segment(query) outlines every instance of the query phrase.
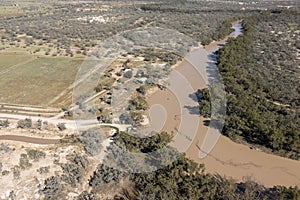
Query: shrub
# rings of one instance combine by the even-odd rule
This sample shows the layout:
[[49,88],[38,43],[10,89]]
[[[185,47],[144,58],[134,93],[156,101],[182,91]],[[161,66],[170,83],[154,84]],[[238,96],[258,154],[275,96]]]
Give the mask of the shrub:
[[97,169],[92,176],[89,181],[89,185],[94,188],[96,188],[104,183],[108,184],[109,183],[117,183],[121,180],[122,176],[122,173],[119,171],[115,169],[102,164],[100,164]]
[[48,167],[39,167],[41,168],[37,169],[37,173],[38,172],[41,174],[47,174],[49,172],[50,166],[46,166]]
[[102,142],[103,140],[101,136],[101,132],[97,130],[86,130],[88,131],[84,131],[79,138],[79,140],[83,145],[85,149],[89,154],[94,155],[98,154],[99,153],[101,148],[102,148]]
[[147,110],[149,106],[145,98],[139,95],[138,95],[134,97],[130,100],[129,99],[129,104],[128,109],[132,111],[137,110]]
[[57,127],[60,131],[64,131],[66,128],[65,123],[59,123],[58,122]]
[[33,149],[29,149],[31,150],[27,150],[27,154],[29,158],[35,161],[39,161],[40,158],[45,158],[46,154],[45,152]]
[[62,189],[61,185],[61,181],[60,177],[58,177],[52,176],[44,181],[44,187],[41,191],[44,195],[46,200],[47,199],[57,199],[57,198],[60,193]]
[[69,163],[63,164],[61,164],[62,170],[63,168],[64,173],[62,176],[62,180],[67,183],[75,187],[77,183],[82,183],[84,172],[88,165],[88,161],[86,156],[84,156],[76,154],[73,154],[68,156]]
[[9,123],[10,124],[8,120],[0,120],[0,128],[5,128],[9,127]]
[[23,128],[21,129],[30,128],[32,127],[32,120],[28,118],[27,118],[23,120],[19,120],[17,126],[17,128]]
[[33,165],[29,162],[27,155],[28,154],[21,154],[21,156],[19,160],[19,164],[20,168],[24,170],[25,169],[29,168]]

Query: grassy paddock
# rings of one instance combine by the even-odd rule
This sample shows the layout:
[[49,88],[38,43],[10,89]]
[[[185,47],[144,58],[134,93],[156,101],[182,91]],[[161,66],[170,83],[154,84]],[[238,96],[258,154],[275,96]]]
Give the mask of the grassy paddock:
[[78,69],[82,62],[83,61],[79,59],[63,58],[58,57],[56,58],[51,58],[43,57],[29,62],[5,74],[0,80],[0,102],[18,104],[24,104],[45,106],[50,101],[57,96],[70,85],[71,85],[75,78]]
[[0,57],[0,73],[7,69],[8,68],[13,66],[31,59],[33,56],[25,54],[18,54],[8,53],[2,54],[1,52]]

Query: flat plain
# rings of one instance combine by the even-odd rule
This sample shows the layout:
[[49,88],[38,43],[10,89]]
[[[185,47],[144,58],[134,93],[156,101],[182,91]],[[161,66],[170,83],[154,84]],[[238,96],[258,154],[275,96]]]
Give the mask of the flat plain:
[[[41,57],[34,59],[28,55],[17,56],[16,58],[12,55],[0,55],[0,59],[3,61],[0,67],[0,73],[6,70],[5,76],[3,75],[0,80],[0,101],[4,103],[33,105],[46,106],[51,100],[57,96],[65,89],[72,84],[76,76],[78,69],[82,62],[82,59],[60,57],[62,58]],[[17,65],[19,62],[20,65],[10,70],[6,69]],[[31,60],[22,64],[27,59]]]

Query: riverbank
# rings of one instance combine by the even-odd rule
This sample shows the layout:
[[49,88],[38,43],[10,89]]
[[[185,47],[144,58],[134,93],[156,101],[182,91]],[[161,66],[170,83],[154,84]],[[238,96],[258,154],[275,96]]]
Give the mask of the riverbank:
[[[208,87],[210,79],[216,75],[217,69],[215,62],[214,52],[226,43],[226,40],[214,42],[203,48],[203,47],[189,53],[183,61],[174,70],[170,76],[170,89],[160,90],[152,94],[148,99],[150,107],[160,105],[166,114],[167,119],[161,119],[161,112],[153,112],[150,118],[161,124],[163,130],[176,133],[175,139],[177,142],[175,146],[185,150],[187,156],[200,164],[205,164],[207,173],[216,174],[232,178],[237,181],[253,180],[265,186],[270,187],[275,185],[294,186],[300,186],[300,162],[254,150],[245,145],[235,143],[228,138],[220,134],[219,131],[208,127],[204,125],[205,119],[201,118],[195,110],[191,109],[195,106],[195,102],[189,101],[191,92],[186,90],[185,85],[176,84],[178,81],[178,74],[180,74],[194,91]],[[201,152],[201,147],[205,138],[206,134],[215,134],[218,138],[217,143],[210,152]],[[199,153],[206,154],[206,157],[200,160]],[[232,36],[237,36],[234,32]],[[181,121],[185,121],[183,126]],[[237,31],[241,32],[240,27]],[[195,136],[192,132],[196,132]]]

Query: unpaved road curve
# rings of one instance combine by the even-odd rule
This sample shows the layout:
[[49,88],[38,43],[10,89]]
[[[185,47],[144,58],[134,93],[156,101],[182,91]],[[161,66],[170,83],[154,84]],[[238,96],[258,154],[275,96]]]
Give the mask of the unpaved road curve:
[[44,138],[30,137],[26,136],[12,135],[0,135],[0,140],[7,140],[21,142],[36,144],[44,145],[57,144],[60,142],[60,139],[48,139]]
[[73,130],[81,130],[96,127],[107,126],[111,126],[117,128],[121,131],[125,131],[132,125],[120,124],[107,124],[103,123],[99,124],[100,123],[96,120],[98,119],[80,120],[75,120],[59,119],[43,117],[39,117],[23,115],[11,114],[4,113],[0,113],[0,119],[4,119],[21,120],[25,120],[23,119],[29,118],[33,121],[37,121],[39,120],[46,121],[49,123],[56,125],[60,123],[64,123],[66,127],[67,128]]
[[23,120],[27,118],[33,119],[31,120],[34,121],[39,121],[37,120],[47,121],[49,123],[56,124],[61,123],[65,123],[66,127],[73,130],[77,128],[75,123],[74,120],[56,119],[44,117],[40,117],[24,115],[12,114],[4,113],[0,113],[0,119],[6,119],[11,120],[9,119],[16,120]]

